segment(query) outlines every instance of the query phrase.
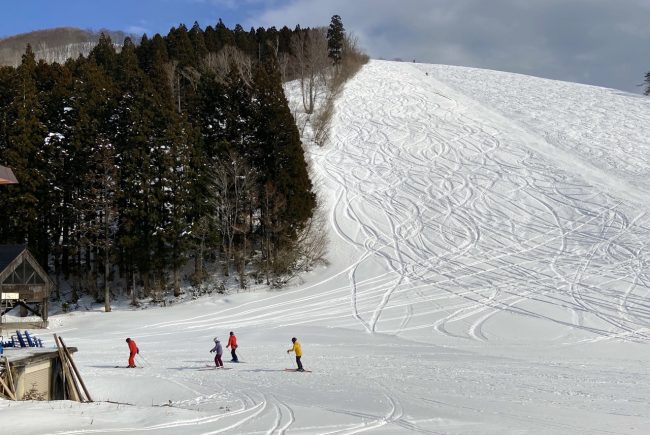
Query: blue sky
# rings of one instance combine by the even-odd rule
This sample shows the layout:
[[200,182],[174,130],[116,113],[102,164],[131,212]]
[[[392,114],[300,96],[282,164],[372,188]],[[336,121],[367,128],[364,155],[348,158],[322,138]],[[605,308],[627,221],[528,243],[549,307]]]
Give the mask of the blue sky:
[[3,17],[0,36],[7,36],[39,29],[67,26],[94,29],[122,30],[133,33],[166,33],[173,26],[184,23],[189,27],[197,20],[203,27],[217,22],[219,17],[231,28],[239,22],[247,31],[251,27],[313,26],[328,25],[332,15],[340,14],[347,30],[358,38],[359,44],[373,58],[416,60],[420,62],[458,65],[494,69],[614,88],[637,93],[643,89],[639,86],[650,65],[650,0],[204,0],[0,0],[0,9]]
[[215,24],[220,16],[229,28],[238,23],[252,23],[251,17],[258,15],[262,9],[274,5],[280,5],[285,2],[238,0],[115,0],[108,1],[89,0],[1,0],[0,5],[4,17],[0,32],[0,37],[42,29],[67,26],[98,30],[102,28],[138,33],[167,33],[171,27],[183,22],[189,27],[197,20],[203,27]]

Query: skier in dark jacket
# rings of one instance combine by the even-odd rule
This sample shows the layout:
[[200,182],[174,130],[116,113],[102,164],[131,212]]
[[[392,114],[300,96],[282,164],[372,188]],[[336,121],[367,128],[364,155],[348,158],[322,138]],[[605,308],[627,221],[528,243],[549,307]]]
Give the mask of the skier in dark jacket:
[[126,338],[126,341],[129,347],[129,351],[130,353],[128,363],[128,367],[130,368],[134,368],[136,367],[135,362],[135,358],[136,354],[139,354],[139,349],[136,344],[135,341],[129,338]]
[[216,368],[223,367],[223,363],[221,359],[221,358],[223,351],[222,346],[219,340],[215,336],[214,340],[215,346],[209,351],[211,352],[215,352],[216,354],[214,360]]

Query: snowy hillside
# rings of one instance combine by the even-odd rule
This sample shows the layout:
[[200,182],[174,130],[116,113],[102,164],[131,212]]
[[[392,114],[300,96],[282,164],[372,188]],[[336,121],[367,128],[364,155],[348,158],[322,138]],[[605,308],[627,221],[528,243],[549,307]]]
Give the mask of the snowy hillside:
[[[641,381],[650,377],[650,268],[648,198],[648,149],[650,145],[650,99],[610,90],[490,71],[444,66],[372,61],[347,85],[338,102],[329,146],[308,149],[331,223],[330,266],[309,274],[301,286],[278,292],[232,294],[225,298],[208,298],[168,308],[106,313],[91,312],[54,316],[51,329],[80,350],[76,359],[96,404],[0,402],[2,430],[12,434],[145,432],[169,434],[264,433],[397,433],[520,434],[650,433],[650,383]],[[214,335],[226,342],[230,329],[238,334],[242,363],[227,371],[206,370]],[[303,343],[303,363],[312,373],[284,372],[295,364],[286,352],[294,335]],[[126,336],[137,340],[145,369],[114,368],[127,362]]]

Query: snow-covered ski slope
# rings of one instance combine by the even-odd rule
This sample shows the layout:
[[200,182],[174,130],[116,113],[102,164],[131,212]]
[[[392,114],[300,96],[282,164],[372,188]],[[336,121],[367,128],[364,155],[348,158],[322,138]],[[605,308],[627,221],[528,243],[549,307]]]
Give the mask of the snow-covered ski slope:
[[[312,433],[575,434],[650,433],[650,310],[649,194],[650,100],[617,91],[491,71],[431,65],[372,61],[348,84],[337,102],[330,144],[308,152],[331,224],[330,265],[304,276],[305,283],[284,291],[243,293],[200,300],[168,308],[106,313],[92,312],[54,316],[52,330],[80,349],[76,359],[97,404],[0,402],[2,433],[203,433]],[[212,337],[219,336],[225,344],[229,330],[237,331],[243,363],[227,371],[201,370],[211,358]],[[126,336],[136,339],[145,360],[145,370],[114,369],[115,364],[126,364]],[[294,364],[285,352],[293,335],[303,344],[303,363],[312,373],[285,373]]]

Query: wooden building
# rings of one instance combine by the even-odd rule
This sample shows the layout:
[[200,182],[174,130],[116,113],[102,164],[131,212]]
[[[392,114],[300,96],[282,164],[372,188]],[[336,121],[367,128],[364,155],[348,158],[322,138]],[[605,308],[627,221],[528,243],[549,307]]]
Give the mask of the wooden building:
[[[48,301],[53,284],[49,277],[25,246],[21,245],[0,245],[0,328],[9,329],[15,327],[46,327],[48,315]],[[21,306],[21,316],[26,316],[30,312],[34,315],[40,317],[40,321],[30,325],[14,325],[2,324],[2,315],[16,306]]]
[[[16,400],[60,400],[69,399],[66,389],[64,370],[58,349],[34,348],[6,348],[3,357],[0,367],[6,371],[7,360],[12,368],[12,377],[4,376],[5,384],[13,383],[10,387],[14,392]],[[67,349],[71,354],[77,351],[75,346]]]

